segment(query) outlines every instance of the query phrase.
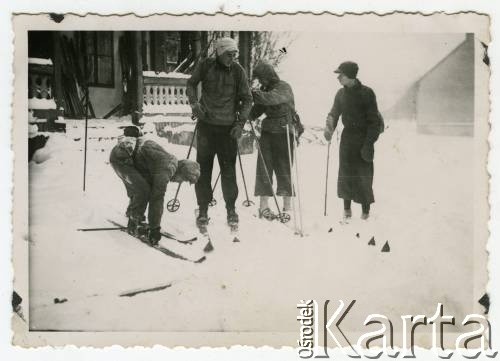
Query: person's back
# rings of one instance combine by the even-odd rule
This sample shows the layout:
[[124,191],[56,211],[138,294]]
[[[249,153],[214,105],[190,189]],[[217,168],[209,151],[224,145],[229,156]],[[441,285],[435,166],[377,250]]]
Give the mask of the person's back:
[[155,182],[167,182],[175,174],[177,167],[177,158],[173,155],[167,152],[164,148],[154,141],[140,137],[137,142],[136,148],[134,152],[134,164],[138,171],[147,179],[150,184],[154,185]]

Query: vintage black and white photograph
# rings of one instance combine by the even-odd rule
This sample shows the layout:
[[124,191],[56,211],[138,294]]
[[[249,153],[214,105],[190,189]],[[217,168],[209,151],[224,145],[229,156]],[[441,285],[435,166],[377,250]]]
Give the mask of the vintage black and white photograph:
[[[461,322],[468,313],[488,314],[486,241],[488,236],[487,157],[489,70],[487,16],[464,13],[442,22],[409,14],[400,15],[402,23],[412,22],[413,26],[375,29],[386,20],[376,20],[373,30],[352,26],[377,17],[355,18],[345,29],[340,25],[307,27],[314,17],[302,16],[296,28],[289,20],[281,28],[266,27],[264,19],[252,19],[255,31],[232,20],[219,26],[213,18],[198,16],[204,27],[185,20],[183,26],[168,24],[169,16],[154,18],[155,27],[136,17],[127,29],[127,19],[47,15],[21,16],[16,53],[16,106],[24,105],[14,123],[22,125],[14,144],[22,149],[16,156],[16,167],[23,168],[26,195],[13,199],[20,205],[15,223],[14,254],[23,266],[15,265],[15,325],[42,338],[55,331],[67,335],[65,344],[79,333],[112,332],[162,333],[239,333],[239,344],[270,345],[265,339],[254,340],[244,336],[265,333],[287,334],[278,344],[296,346],[300,327],[296,317],[299,300],[332,300],[332,309],[340,300],[357,302],[343,324],[345,331],[368,332],[363,322],[368,314],[383,314],[393,321],[396,334],[401,333],[402,315],[434,315],[438,303],[459,321],[447,329],[452,334],[467,330]],[[432,345],[430,328],[417,341],[422,345]],[[31,19],[41,21],[42,26],[30,26]]]

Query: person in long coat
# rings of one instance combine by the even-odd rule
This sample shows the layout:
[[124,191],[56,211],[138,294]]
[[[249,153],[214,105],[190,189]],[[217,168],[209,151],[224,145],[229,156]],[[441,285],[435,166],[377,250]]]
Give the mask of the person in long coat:
[[279,78],[271,64],[261,61],[256,66],[253,71],[253,77],[258,79],[261,85],[260,89],[252,91],[254,104],[250,113],[250,119],[255,120],[263,114],[266,116],[261,123],[260,153],[257,158],[255,189],[255,196],[260,196],[259,218],[263,217],[269,220],[273,218],[274,214],[269,207],[268,200],[274,194],[272,180],[275,174],[277,183],[276,195],[283,197],[283,210],[288,212],[291,208],[291,199],[293,195],[290,165],[293,161],[293,153],[292,149],[294,142],[292,128],[292,113],[295,108],[293,91],[290,85]]
[[337,185],[337,194],[344,202],[344,218],[352,218],[351,202],[361,203],[362,209],[361,219],[368,219],[371,205],[374,201],[373,183],[374,169],[374,145],[379,135],[381,124],[375,93],[372,89],[364,85],[357,79],[358,67],[356,63],[348,61],[342,63],[335,71],[338,75],[338,80],[343,87],[336,94],[333,106],[328,114],[324,134],[325,140],[330,141],[338,123],[341,115],[344,128],[341,137],[339,155],[339,167]]

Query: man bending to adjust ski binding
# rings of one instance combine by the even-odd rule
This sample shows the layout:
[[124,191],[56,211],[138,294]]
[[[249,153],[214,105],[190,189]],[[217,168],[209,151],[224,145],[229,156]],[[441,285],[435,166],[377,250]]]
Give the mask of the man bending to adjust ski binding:
[[[168,182],[181,182],[186,181],[192,184],[196,183],[200,175],[200,168],[198,163],[186,159],[178,161],[175,157],[158,144],[152,140],[147,140],[142,137],[139,129],[134,126],[124,128],[124,135],[119,138],[118,143],[112,150],[110,156],[110,163],[118,176],[124,184],[129,198],[129,203],[126,213],[128,219],[127,231],[134,236],[146,236],[151,245],[157,245],[161,237],[161,222],[164,206],[164,197]],[[148,223],[144,224],[146,207],[148,210]]]

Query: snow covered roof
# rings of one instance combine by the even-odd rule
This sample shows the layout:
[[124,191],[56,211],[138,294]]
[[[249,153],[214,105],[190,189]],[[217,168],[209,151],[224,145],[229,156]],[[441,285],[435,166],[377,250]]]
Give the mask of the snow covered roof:
[[28,63],[30,64],[47,65],[53,65],[52,61],[49,57],[49,59],[41,58],[28,58]]
[[189,76],[191,75],[182,73],[176,72],[168,72],[170,73],[163,72],[145,71],[143,71],[143,76],[150,77],[168,78],[187,79],[191,77]]

